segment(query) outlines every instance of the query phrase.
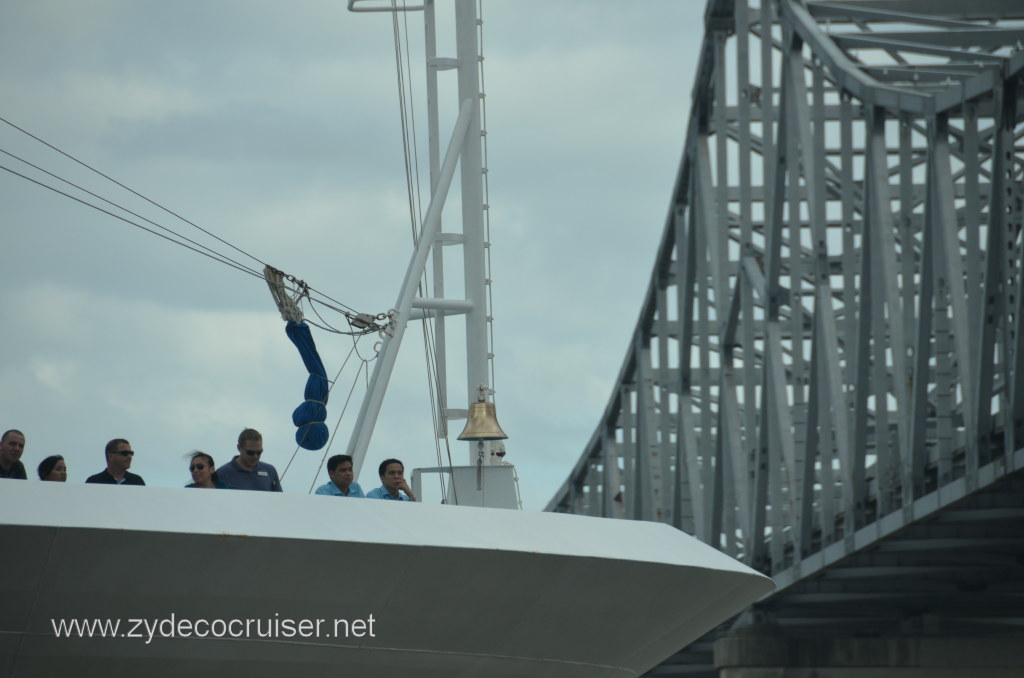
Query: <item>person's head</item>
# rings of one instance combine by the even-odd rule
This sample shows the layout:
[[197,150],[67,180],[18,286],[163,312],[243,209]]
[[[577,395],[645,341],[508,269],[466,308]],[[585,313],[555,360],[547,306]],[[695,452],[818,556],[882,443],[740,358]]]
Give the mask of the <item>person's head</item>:
[[238,464],[249,471],[255,468],[263,452],[263,443],[261,434],[254,429],[248,428],[239,433],[237,448],[239,453],[238,458]]
[[105,453],[108,472],[115,477],[121,477],[131,466],[134,453],[128,440],[118,438],[108,442],[105,448]]
[[51,455],[42,460],[37,469],[40,480],[47,481],[67,482],[67,469],[65,459],[60,455]]
[[385,459],[379,466],[379,476],[384,487],[394,494],[404,482],[404,465],[400,460],[394,459]]
[[194,450],[189,456],[190,461],[189,468],[193,482],[198,486],[204,487],[215,485],[218,478],[215,469],[215,465],[212,456],[207,453],[198,450]]
[[20,460],[25,447],[25,436],[20,430],[12,429],[3,433],[0,437],[0,461],[6,469],[12,464]]
[[353,460],[350,455],[337,454],[331,457],[328,461],[328,474],[331,479],[340,489],[345,490],[351,485],[354,480]]

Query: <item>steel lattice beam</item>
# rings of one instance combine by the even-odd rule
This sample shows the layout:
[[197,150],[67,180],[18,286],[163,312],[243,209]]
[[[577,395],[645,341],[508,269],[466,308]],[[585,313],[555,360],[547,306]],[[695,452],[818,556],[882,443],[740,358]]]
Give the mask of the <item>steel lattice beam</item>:
[[1024,442],[1022,239],[1024,137],[1024,7],[1012,2],[842,2],[715,0],[709,2],[685,151],[647,294],[612,397],[578,464],[547,508],[668,522],[777,577],[862,546],[865,527],[912,524],[923,507],[941,507],[944,488],[974,488],[1019,470]]

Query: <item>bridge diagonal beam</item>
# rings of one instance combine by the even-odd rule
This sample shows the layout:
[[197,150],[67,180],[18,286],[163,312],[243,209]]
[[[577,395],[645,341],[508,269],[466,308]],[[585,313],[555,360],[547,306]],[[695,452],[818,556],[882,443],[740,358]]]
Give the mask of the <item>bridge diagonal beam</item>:
[[[1013,536],[1024,534],[1024,397],[1024,144],[1024,7],[1008,2],[955,3],[920,0],[866,0],[862,2],[709,0],[684,152],[649,286],[609,404],[574,469],[548,509],[667,522],[775,577],[782,590],[759,608],[792,629],[835,614],[812,609],[852,582],[893,605],[883,615],[855,614],[835,626],[863,630],[886,621],[899,602],[879,587],[884,577],[947,576],[936,588],[956,596],[1001,563]],[[951,625],[971,618],[969,599],[957,597],[946,610]],[[1012,617],[1001,608],[991,621],[974,614],[977,628],[1004,627]],[[807,613],[784,608],[791,593]]]

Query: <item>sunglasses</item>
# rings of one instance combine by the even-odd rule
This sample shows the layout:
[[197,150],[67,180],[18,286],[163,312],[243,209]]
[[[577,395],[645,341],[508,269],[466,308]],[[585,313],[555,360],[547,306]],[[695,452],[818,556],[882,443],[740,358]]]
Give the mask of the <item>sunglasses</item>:
[[127,451],[119,451],[116,453],[126,457],[130,457],[134,455],[134,451],[130,450],[125,450]]
[[206,465],[201,463],[197,463],[197,464],[192,465],[189,467],[189,471],[192,472],[196,470],[204,470],[208,467]]
[[246,450],[244,451],[247,455],[252,456],[257,456],[262,455],[263,451],[262,448],[261,450]]

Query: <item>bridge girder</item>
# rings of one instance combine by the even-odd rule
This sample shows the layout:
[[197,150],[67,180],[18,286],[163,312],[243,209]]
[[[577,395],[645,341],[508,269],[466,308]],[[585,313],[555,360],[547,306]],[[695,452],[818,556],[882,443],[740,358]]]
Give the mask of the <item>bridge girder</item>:
[[864,551],[871,530],[883,538],[1024,469],[1024,293],[1022,275],[1024,192],[1024,6],[1008,1],[861,0],[854,2],[713,0],[709,2],[686,143],[648,290],[611,399],[577,465],[548,505],[549,510],[667,522],[794,587],[817,568]]

